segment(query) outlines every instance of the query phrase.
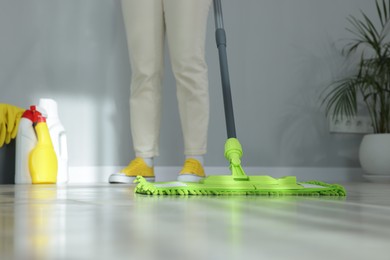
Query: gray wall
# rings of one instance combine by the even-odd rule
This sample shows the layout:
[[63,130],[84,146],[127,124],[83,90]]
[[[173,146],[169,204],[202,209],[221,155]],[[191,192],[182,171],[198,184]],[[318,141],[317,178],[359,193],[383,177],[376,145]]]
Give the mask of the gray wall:
[[[362,135],[332,135],[328,133],[326,120],[320,104],[319,95],[329,81],[339,76],[343,61],[338,51],[342,45],[341,39],[349,37],[345,32],[346,18],[349,14],[358,14],[360,8],[374,14],[374,0],[241,0],[223,0],[223,5],[228,42],[228,53],[238,136],[244,148],[243,163],[248,166],[325,167],[358,167],[357,151]],[[119,0],[0,0],[0,69],[1,103],[10,103],[24,107],[36,103],[40,97],[50,97],[58,100],[60,117],[68,133],[69,165],[76,166],[125,165],[134,156],[130,134],[128,105],[130,72],[125,36]],[[205,163],[209,166],[224,166],[223,147],[226,135],[217,54],[214,37],[214,21],[211,11],[209,21],[207,47],[207,59],[209,66],[211,117],[209,133],[209,147]],[[164,87],[163,122],[161,136],[161,155],[157,160],[158,165],[180,165],[183,159],[181,133],[176,101],[174,80],[167,60]],[[13,149],[0,149],[1,157],[8,151]]]

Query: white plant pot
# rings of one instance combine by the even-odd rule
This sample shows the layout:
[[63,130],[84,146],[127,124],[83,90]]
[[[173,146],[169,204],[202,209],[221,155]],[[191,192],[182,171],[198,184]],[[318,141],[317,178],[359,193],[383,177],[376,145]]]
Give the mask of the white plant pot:
[[361,165],[363,169],[367,175],[365,175],[369,180],[376,181],[380,181],[384,180],[388,181],[390,178],[390,134],[369,134],[364,136],[360,146],[359,153],[359,158]]

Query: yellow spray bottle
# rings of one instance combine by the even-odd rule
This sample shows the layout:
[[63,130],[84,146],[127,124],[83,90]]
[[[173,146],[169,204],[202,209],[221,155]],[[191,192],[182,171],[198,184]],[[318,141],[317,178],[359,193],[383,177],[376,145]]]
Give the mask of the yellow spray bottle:
[[56,183],[57,179],[57,175],[58,165],[56,154],[51,140],[49,130],[44,116],[38,114],[34,122],[34,126],[37,137],[37,144],[34,149],[30,152],[29,159],[29,168],[33,184],[52,184]]

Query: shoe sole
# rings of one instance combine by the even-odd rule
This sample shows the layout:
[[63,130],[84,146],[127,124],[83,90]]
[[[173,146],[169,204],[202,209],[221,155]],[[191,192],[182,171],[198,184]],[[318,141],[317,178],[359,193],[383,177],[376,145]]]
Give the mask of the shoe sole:
[[[136,177],[131,176],[127,176],[123,174],[112,174],[109,178],[109,183],[116,184],[133,184]],[[153,182],[155,181],[155,177],[143,177],[149,182]]]
[[192,174],[182,174],[178,176],[177,180],[181,182],[198,182],[206,177],[202,177]]

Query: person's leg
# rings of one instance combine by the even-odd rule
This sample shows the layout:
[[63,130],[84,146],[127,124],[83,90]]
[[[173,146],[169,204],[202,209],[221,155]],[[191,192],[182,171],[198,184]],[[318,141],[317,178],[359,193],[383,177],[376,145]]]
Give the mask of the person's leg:
[[163,74],[164,28],[164,21],[162,5],[162,0],[122,0],[122,7],[125,24],[132,74],[131,84],[130,107],[130,117],[133,145],[137,157],[153,157],[158,155],[159,134],[161,117],[161,87]]
[[154,179],[153,166],[153,157],[158,155],[159,136],[161,113],[161,88],[163,73],[164,29],[164,21],[162,0],[122,0],[122,10],[126,31],[128,48],[132,75],[131,79],[130,112],[131,131],[134,148],[137,159],[133,161],[124,169],[120,173],[110,176],[110,182],[132,182],[135,175],[144,175],[150,180]]
[[172,67],[173,72],[175,76],[177,87],[177,95],[182,128],[184,139],[184,152],[187,157],[195,157],[205,155],[207,148],[207,137],[209,118],[209,104],[208,81],[207,65],[205,59],[205,42],[207,21],[211,0],[164,0],[164,7],[167,36]]

